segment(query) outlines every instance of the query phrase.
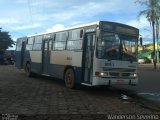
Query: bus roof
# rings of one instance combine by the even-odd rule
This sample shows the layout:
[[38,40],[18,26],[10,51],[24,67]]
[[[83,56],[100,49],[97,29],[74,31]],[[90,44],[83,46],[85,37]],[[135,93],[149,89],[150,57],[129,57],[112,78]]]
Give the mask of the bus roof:
[[41,35],[50,34],[54,32],[59,32],[67,30],[73,30],[71,29],[81,28],[94,25],[100,25],[100,22],[104,22],[113,24],[117,24],[122,25],[127,27],[131,27],[131,28],[139,30],[137,28],[124,24],[115,22],[105,21],[95,21],[97,22],[86,23],[88,24],[83,24],[71,27],[66,28],[59,30],[52,31],[50,32],[46,32],[38,34],[33,34],[26,37],[31,37]]
[[95,21],[97,22],[86,23],[88,24],[83,24],[75,26],[62,29],[61,30],[57,30],[49,32],[42,33],[38,34],[35,34],[27,36],[27,37],[31,37],[41,35],[49,34],[54,32],[58,32],[68,30],[79,28],[85,27],[93,25],[99,25],[100,21]]

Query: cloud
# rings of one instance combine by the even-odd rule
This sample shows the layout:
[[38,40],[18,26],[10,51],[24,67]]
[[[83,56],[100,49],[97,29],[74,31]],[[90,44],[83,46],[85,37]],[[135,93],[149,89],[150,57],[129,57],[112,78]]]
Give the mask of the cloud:
[[83,21],[73,21],[71,25],[71,26],[78,25],[84,23]]
[[57,24],[53,26],[53,27],[46,30],[48,32],[52,32],[64,29],[65,28],[63,24]]
[[19,23],[19,21],[17,19],[11,18],[10,19],[6,18],[1,18],[0,20],[0,24],[3,25],[11,25]]
[[150,29],[152,29],[150,24],[146,19],[145,17],[141,17],[140,20],[135,19],[133,20],[128,21],[126,24],[127,24],[134,27],[138,28],[140,30],[140,34],[141,34],[143,38],[144,44],[151,43],[152,41],[152,30]]
[[[19,9],[22,9],[20,10],[16,9],[15,13],[11,15],[14,15],[15,19],[19,20],[19,22],[23,21],[24,25],[27,23],[25,23],[27,19],[32,25],[31,16],[34,23],[41,22],[42,24],[45,22],[51,21],[51,19],[55,21],[52,22],[57,23],[58,21],[62,22],[66,22],[66,20],[71,21],[70,24],[76,20],[80,18],[84,19],[88,19],[93,17],[102,13],[105,13],[107,17],[107,13],[119,12],[122,10],[128,9],[127,10],[127,12],[132,11],[135,6],[133,1],[127,0],[122,4],[122,0],[105,0],[101,1],[93,0],[87,0],[89,1],[84,0],[78,1],[70,0],[70,2],[53,0],[44,0],[46,1],[40,0],[29,0],[29,2],[26,0],[16,0],[17,3],[20,4]],[[24,16],[20,18],[19,17],[19,16]],[[29,4],[30,6],[30,11],[29,8]]]
[[[7,28],[7,30],[12,31],[12,36],[16,36],[20,34],[16,33],[13,32],[21,32],[23,34],[28,34],[38,32],[42,32],[46,30],[49,31],[53,31],[58,29],[63,29],[65,24],[66,27],[83,23],[101,20],[117,21],[117,20],[121,19],[122,23],[126,23],[133,26],[142,28],[146,26],[146,23],[142,22],[143,23],[137,23],[134,19],[136,18],[133,18],[135,12],[140,10],[139,9],[134,3],[134,1],[128,0],[123,1],[121,0],[104,0],[100,1],[96,0],[79,0],[81,1],[75,0],[69,0],[71,1],[63,0],[58,0],[60,1],[54,0],[15,0],[12,4],[8,4],[8,3],[12,2],[9,0],[5,0],[5,4],[6,5],[3,6],[8,5],[8,10],[5,6],[2,11],[6,11],[5,12],[1,12],[0,17],[0,23],[3,29],[3,27]],[[132,16],[132,18],[128,18],[128,16]],[[51,27],[51,26],[55,24],[55,26]],[[62,24],[57,24],[60,23]]]
[[[81,18],[85,19],[90,18],[94,16],[98,15],[102,13],[105,13],[107,17],[107,13],[118,13],[123,10],[125,10],[125,12],[127,8],[127,12],[131,11],[136,10],[135,7],[134,2],[129,0],[125,1],[126,2],[122,4],[122,1],[120,0],[102,0],[104,1],[90,0],[86,1],[86,0],[79,1],[79,2],[72,0],[69,2],[64,1],[48,0],[43,1],[43,0],[38,1],[36,0],[30,1],[30,7],[33,21],[41,21],[43,22],[52,19],[54,19],[55,23],[59,21],[64,22],[67,20],[72,20],[72,21],[77,18]],[[17,0],[22,3],[26,1],[24,0]],[[27,9],[29,8],[27,7],[26,7]],[[29,10],[28,11],[29,13]]]
[[[132,7],[130,7],[130,10],[128,5],[124,4],[118,5],[123,1],[119,0],[104,0],[103,2],[99,1],[97,1],[93,0],[93,1],[86,2],[82,4],[76,4],[67,8],[63,11],[57,11],[57,12],[52,14],[51,16],[55,19],[62,20],[60,21],[72,19],[79,17],[78,18],[84,17],[82,18],[92,17],[102,13],[106,13],[107,16],[107,13],[115,12],[119,12],[120,10],[124,10],[126,6],[127,8],[128,6],[128,11],[131,10],[132,12]],[[61,7],[62,5],[61,9],[64,9],[62,3]],[[128,3],[130,2],[126,2],[124,3]]]
[[41,26],[41,24],[35,23],[37,24],[28,25],[16,26],[15,26],[10,29],[14,29],[15,31],[19,30],[23,30],[28,29],[37,28]]
[[14,2],[21,4],[27,4],[28,1],[26,0],[17,0]]
[[150,27],[150,23],[147,21],[145,17],[143,17],[139,20],[136,20],[136,19],[128,21],[126,24],[136,27],[140,29],[144,29]]

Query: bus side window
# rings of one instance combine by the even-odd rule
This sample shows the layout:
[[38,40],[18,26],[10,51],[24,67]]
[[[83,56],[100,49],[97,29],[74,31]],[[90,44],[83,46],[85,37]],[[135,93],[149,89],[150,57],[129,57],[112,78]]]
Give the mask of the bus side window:
[[66,45],[67,35],[67,33],[65,32],[58,32],[60,33],[56,33],[55,36],[55,40],[53,44],[53,50],[64,50]]
[[21,51],[22,45],[22,40],[17,40],[17,44],[16,51]]
[[87,37],[88,41],[88,46],[90,49],[91,50],[95,49],[94,48],[95,42],[95,35],[91,35],[87,36],[88,38]]
[[34,41],[34,37],[30,37],[29,39],[28,37],[26,48],[26,50],[32,50]]
[[49,41],[49,49],[51,52],[52,48],[53,44],[52,46],[53,40],[51,38]]
[[97,36],[93,35],[93,38],[92,47],[96,46],[95,45],[96,37]]
[[82,50],[82,44],[83,34],[83,30],[79,29],[75,29],[77,30],[73,30],[69,31],[69,35],[67,43],[67,50]]
[[41,50],[42,48],[42,36],[37,36],[36,35],[35,40],[33,47],[33,50]]

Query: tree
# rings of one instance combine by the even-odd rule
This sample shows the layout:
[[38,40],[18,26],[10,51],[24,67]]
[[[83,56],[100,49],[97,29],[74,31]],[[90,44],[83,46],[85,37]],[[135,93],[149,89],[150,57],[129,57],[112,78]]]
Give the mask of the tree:
[[[138,16],[138,17],[143,16],[147,17],[146,18],[150,23],[152,27],[153,35],[153,43],[154,57],[153,56],[154,62],[154,67],[156,70],[156,66],[157,60],[160,60],[156,58],[160,57],[156,55],[156,49],[155,45],[156,41],[155,40],[156,38],[158,43],[159,30],[159,26],[160,10],[160,0],[138,0],[135,2],[141,4],[139,5],[143,5],[147,8],[145,10],[141,11],[140,12]],[[155,30],[156,27],[156,32]]]
[[15,43],[14,42],[11,38],[8,32],[4,31],[1,31],[1,27],[0,29],[0,51],[3,51],[7,49],[9,47],[13,47],[11,46]]
[[157,42],[156,40],[157,44],[157,50],[158,48],[157,55],[157,61],[159,64],[159,41],[158,43],[159,35],[159,25],[160,11],[160,6],[159,9],[157,12],[158,12],[158,16],[156,18],[156,38]]

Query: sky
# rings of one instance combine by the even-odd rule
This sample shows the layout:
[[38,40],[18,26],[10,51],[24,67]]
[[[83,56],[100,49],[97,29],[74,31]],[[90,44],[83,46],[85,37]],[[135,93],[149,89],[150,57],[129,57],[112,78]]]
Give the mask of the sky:
[[[0,0],[0,26],[2,29],[2,31],[8,31],[14,41],[16,41],[17,38],[37,33],[41,33],[48,32],[53,30],[65,28],[70,27],[76,25],[92,22],[103,20],[104,21],[109,21],[121,23],[125,24],[130,25],[139,29],[142,36],[145,44],[151,42],[152,42],[152,33],[150,23],[146,19],[144,15],[138,19],[139,12],[145,9],[144,6],[140,6],[140,5],[135,3],[136,0]],[[9,49],[16,49],[14,47]]]

